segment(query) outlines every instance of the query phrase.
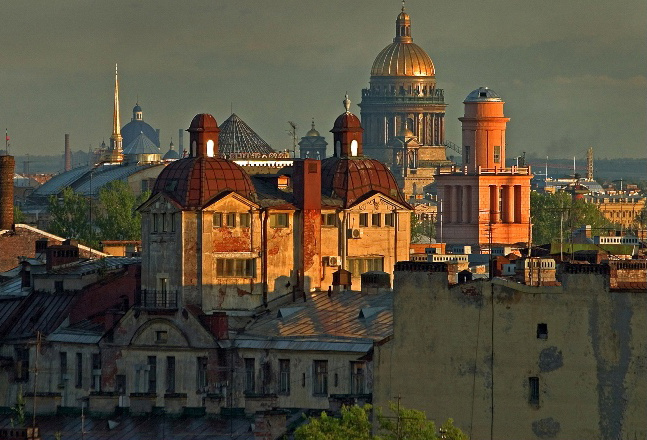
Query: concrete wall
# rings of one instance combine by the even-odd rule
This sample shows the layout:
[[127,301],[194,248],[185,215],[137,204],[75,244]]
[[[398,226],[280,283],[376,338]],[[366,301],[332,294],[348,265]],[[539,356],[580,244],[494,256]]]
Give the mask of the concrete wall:
[[[386,407],[393,396],[401,395],[404,406],[426,411],[427,415],[439,423],[450,417],[472,438],[489,438],[492,429],[494,439],[522,438],[586,439],[647,438],[647,420],[644,416],[647,391],[647,344],[647,296],[644,291],[609,291],[605,274],[564,274],[562,287],[532,287],[500,280],[475,282],[448,287],[446,273],[416,272],[395,272],[394,329],[393,339],[375,347],[375,403],[379,407]],[[530,377],[539,379],[539,393],[537,403],[530,402]],[[541,323],[547,325],[547,339],[537,338],[537,326]]]

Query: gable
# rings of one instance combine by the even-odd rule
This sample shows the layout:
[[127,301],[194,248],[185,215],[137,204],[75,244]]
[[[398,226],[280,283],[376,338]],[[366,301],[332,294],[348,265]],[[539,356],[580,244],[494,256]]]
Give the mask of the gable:
[[205,205],[203,209],[207,211],[230,211],[237,212],[248,211],[251,209],[249,208],[256,209],[260,206],[235,192],[229,192],[227,193],[221,194]]
[[174,200],[168,196],[163,193],[155,193],[147,200],[136,209],[140,212],[161,211],[166,212],[181,211],[182,209],[180,205]]
[[358,201],[351,205],[349,209],[356,212],[385,211],[401,210],[410,211],[410,209],[391,198],[381,193],[376,192],[369,196]]

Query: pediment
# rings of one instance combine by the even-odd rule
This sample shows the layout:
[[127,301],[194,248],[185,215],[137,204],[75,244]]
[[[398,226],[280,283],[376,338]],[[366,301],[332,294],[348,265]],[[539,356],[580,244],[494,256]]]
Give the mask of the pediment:
[[349,210],[356,211],[368,212],[373,211],[396,210],[410,210],[410,209],[387,196],[381,193],[376,193],[365,198],[361,199],[351,206]]

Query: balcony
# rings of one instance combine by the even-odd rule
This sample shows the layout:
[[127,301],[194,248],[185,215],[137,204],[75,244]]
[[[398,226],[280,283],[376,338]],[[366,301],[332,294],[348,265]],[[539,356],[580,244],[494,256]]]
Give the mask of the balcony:
[[135,300],[136,302],[136,306],[143,309],[156,310],[178,310],[178,291],[143,290],[138,293]]

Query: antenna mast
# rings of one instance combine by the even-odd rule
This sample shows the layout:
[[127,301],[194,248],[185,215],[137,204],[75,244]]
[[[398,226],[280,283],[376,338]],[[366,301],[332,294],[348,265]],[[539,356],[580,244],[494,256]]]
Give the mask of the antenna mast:
[[297,127],[295,123],[291,121],[288,121],[288,125],[289,124],[291,128],[288,133],[292,136],[293,144],[293,157],[296,158],[297,133],[296,134]]

